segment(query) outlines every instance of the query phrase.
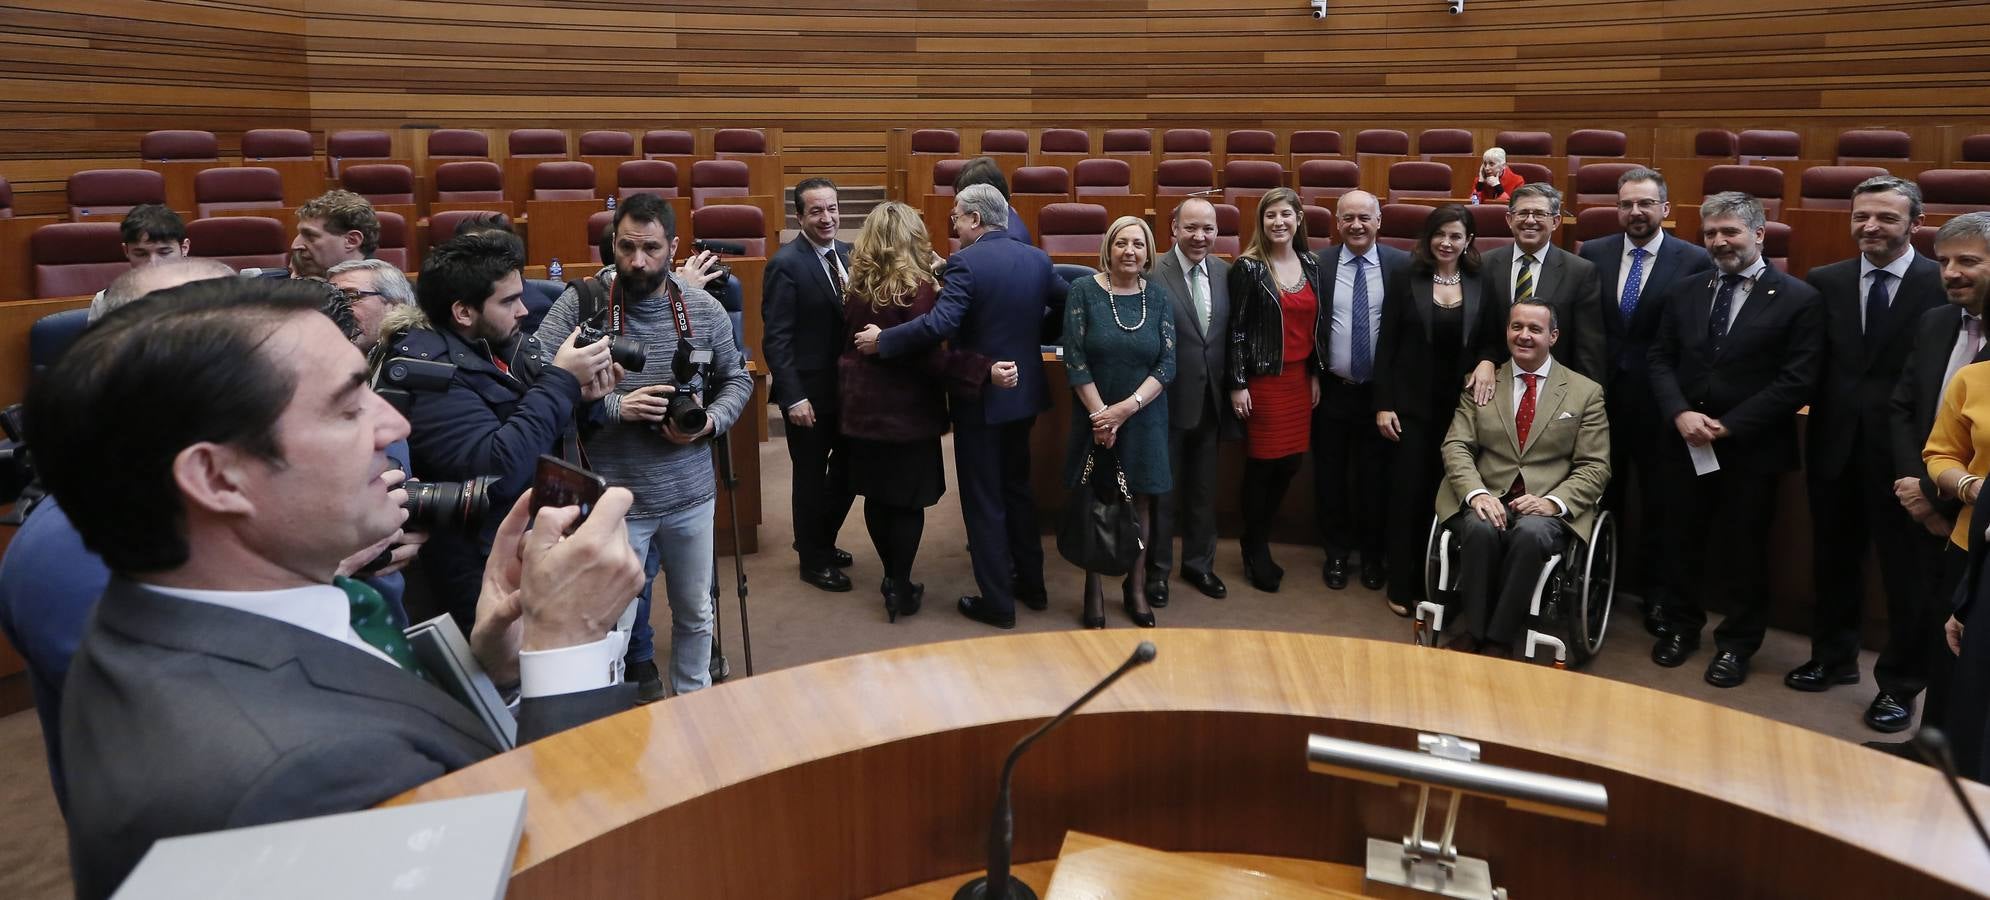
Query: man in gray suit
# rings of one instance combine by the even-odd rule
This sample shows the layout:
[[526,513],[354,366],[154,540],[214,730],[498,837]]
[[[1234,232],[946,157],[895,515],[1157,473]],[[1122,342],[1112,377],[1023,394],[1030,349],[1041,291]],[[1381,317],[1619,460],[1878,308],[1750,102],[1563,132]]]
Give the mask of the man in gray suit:
[[1222,393],[1220,378],[1227,346],[1224,336],[1230,308],[1227,281],[1229,264],[1210,252],[1217,230],[1215,206],[1199,197],[1181,201],[1170,218],[1174,247],[1158,259],[1153,270],[1174,301],[1177,375],[1168,387],[1171,460],[1174,492],[1157,504],[1153,546],[1148,555],[1145,589],[1150,605],[1163,608],[1168,603],[1168,574],[1173,562],[1173,541],[1179,516],[1182,545],[1182,578],[1208,597],[1223,598],[1228,588],[1212,570],[1216,544],[1214,500],[1219,435],[1237,432]]
[[[1506,216],[1515,243],[1484,253],[1484,276],[1494,305],[1488,312],[1502,322],[1512,302],[1525,297],[1539,299],[1553,309],[1562,329],[1553,354],[1556,361],[1600,383],[1606,368],[1606,336],[1597,300],[1600,290],[1595,264],[1552,244],[1552,238],[1560,223],[1562,196],[1553,186],[1532,182],[1514,189]],[[1504,361],[1506,354],[1502,346],[1489,359],[1496,364]]]
[[[346,576],[400,537],[405,493],[393,488],[385,449],[408,435],[407,421],[369,388],[364,357],[319,310],[323,291],[297,281],[220,279],[191,283],[112,312],[77,341],[27,399],[42,476],[87,545],[114,573],[70,665],[62,721],[72,865],[79,898],[108,897],[157,839],[365,808],[500,751],[496,740],[468,709],[429,682],[380,594]],[[631,706],[633,686],[620,684],[621,636],[608,630],[642,579],[621,522],[631,500],[626,490],[610,489],[583,524],[579,508],[547,507],[529,532],[524,497],[499,527],[470,639],[477,660],[499,685],[519,686],[518,739],[523,742]]]

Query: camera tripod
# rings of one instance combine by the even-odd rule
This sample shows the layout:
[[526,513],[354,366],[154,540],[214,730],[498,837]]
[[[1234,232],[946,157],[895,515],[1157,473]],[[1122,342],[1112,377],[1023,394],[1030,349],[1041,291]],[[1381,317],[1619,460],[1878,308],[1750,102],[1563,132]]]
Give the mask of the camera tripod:
[[[748,584],[744,570],[736,494],[739,482],[733,461],[728,433],[720,433],[713,438],[713,451],[716,456],[719,477],[725,489],[730,521],[737,596],[746,672],[749,677],[754,673],[752,658],[747,606]],[[711,681],[716,684],[725,681],[731,674],[729,662],[723,652],[722,610],[719,602],[723,593],[719,578],[719,559],[715,549],[710,594],[713,607],[714,629],[710,668]]]

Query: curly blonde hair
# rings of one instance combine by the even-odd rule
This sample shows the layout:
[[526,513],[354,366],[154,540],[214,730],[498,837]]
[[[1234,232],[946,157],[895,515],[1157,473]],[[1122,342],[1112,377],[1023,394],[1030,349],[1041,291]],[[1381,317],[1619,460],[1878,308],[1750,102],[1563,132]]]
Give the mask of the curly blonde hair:
[[866,218],[855,240],[849,268],[848,295],[863,299],[879,310],[891,305],[910,307],[913,296],[921,286],[934,283],[936,279],[930,267],[933,252],[927,231],[918,213],[910,206],[896,202],[884,202],[875,207]]

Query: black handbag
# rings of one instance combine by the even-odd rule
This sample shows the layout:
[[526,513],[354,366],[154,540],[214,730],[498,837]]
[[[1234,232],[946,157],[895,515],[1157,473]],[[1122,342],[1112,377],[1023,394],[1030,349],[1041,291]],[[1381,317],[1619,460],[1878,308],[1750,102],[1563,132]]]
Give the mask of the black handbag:
[[1057,536],[1057,549],[1066,560],[1089,573],[1110,576],[1126,575],[1144,547],[1130,492],[1116,454],[1110,448],[1094,445],[1088,455],[1082,475],[1064,510]]

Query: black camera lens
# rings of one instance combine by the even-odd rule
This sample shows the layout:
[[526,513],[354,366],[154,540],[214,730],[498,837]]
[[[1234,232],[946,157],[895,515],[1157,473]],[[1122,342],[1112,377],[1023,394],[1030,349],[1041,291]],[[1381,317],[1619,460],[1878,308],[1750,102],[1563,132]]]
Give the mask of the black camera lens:
[[707,426],[710,417],[693,392],[681,390],[673,394],[667,408],[666,415],[671,425],[679,434],[688,436],[701,433]]
[[645,347],[635,337],[617,336],[610,342],[610,354],[613,362],[622,366],[624,370],[631,372],[642,372],[645,368],[647,356]]
[[404,507],[409,515],[407,530],[429,532],[444,531],[469,533],[480,529],[490,509],[489,488],[497,479],[493,476],[483,476],[463,482],[419,482],[410,480],[402,484],[408,495]]

